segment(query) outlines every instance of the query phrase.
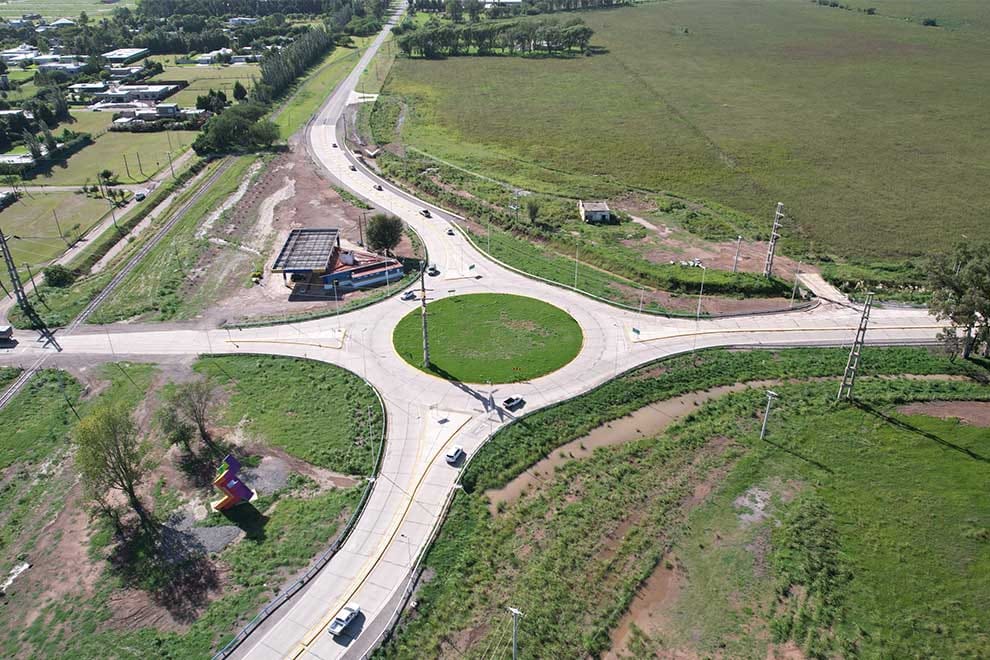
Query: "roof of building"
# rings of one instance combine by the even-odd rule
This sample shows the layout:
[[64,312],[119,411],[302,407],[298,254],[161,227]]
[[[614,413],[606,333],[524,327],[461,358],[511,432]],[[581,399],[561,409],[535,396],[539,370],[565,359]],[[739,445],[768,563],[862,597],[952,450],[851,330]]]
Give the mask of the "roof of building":
[[119,48],[121,49],[116,49],[103,54],[102,56],[107,59],[124,59],[137,57],[150,52],[148,48]]
[[276,259],[272,268],[272,272],[290,272],[323,271],[328,269],[338,242],[339,230],[334,228],[316,228],[312,229],[296,229],[291,232]]
[[581,201],[582,206],[585,211],[596,212],[608,212],[611,210],[605,201]]

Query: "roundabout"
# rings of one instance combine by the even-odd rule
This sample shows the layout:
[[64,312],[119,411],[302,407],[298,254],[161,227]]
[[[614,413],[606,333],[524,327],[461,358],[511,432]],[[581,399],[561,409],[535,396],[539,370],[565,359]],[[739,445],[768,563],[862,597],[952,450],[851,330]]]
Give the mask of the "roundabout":
[[509,383],[529,380],[555,371],[572,361],[582,349],[583,334],[577,321],[560,308],[536,299],[517,295],[480,293],[449,297],[427,304],[431,367],[423,369],[422,310],[414,310],[401,319],[392,334],[395,351],[409,364],[428,373],[450,380],[471,383]]

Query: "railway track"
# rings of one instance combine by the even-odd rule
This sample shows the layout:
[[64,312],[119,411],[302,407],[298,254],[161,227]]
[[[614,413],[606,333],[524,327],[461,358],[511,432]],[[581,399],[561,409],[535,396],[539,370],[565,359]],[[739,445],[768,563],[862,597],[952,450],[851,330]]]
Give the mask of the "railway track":
[[[209,190],[216,181],[232,166],[234,159],[227,157],[201,185],[197,191],[175,211],[165,224],[141,247],[111,280],[86,306],[65,329],[64,335],[70,334],[87,321],[100,305],[107,300],[128,276],[153,249],[167,236],[177,223],[181,221],[189,211]],[[28,368],[24,369],[18,377],[0,396],[0,409],[4,408],[27,384],[36,373],[42,369],[49,356],[45,353]]]

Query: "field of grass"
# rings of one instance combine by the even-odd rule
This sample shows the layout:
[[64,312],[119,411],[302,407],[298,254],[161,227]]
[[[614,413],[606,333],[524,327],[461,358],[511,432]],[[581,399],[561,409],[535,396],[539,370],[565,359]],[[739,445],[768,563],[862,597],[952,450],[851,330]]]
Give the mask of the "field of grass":
[[382,432],[382,419],[379,402],[373,390],[358,377],[340,368],[320,362],[273,356],[241,357],[202,357],[195,367],[198,371],[209,374],[230,389],[230,397],[226,411],[226,423],[233,427],[245,420],[248,435],[257,435],[309,463],[345,474],[366,475],[372,472]]
[[[286,486],[257,499],[257,519],[239,520],[248,535],[211,559],[222,572],[222,595],[208,604],[182,592],[156,591],[149,585],[152,575],[130,575],[125,567],[110,561],[113,536],[99,521],[92,523],[79,566],[80,573],[88,572],[90,562],[98,569],[94,584],[75,582],[64,584],[58,597],[47,601],[29,590],[32,582],[21,580],[6,596],[7,607],[0,611],[0,653],[6,657],[55,657],[106,658],[108,649],[126,649],[123,656],[208,657],[288,579],[325,548],[357,504],[362,488],[318,490],[313,481],[293,474]],[[45,371],[0,414],[0,466],[14,461],[17,478],[7,480],[0,489],[0,569],[5,574],[15,563],[26,559],[32,563],[32,574],[47,571],[45,561],[33,554],[37,537],[51,526],[76,480],[67,443],[75,422],[70,403],[83,415],[97,400],[116,399],[133,408],[149,395],[156,366],[121,364],[103,366],[102,376],[111,382],[98,396],[81,402],[82,386],[71,376]],[[300,415],[299,424],[308,423],[311,436],[324,431],[326,419],[360,419],[367,394],[353,391],[355,377],[313,370],[311,363],[289,359],[240,356],[201,360],[198,368],[229,380],[231,409],[218,411],[224,420],[251,419],[246,428],[261,442],[278,445],[285,426],[276,424],[268,406],[276,401],[314,401],[314,412]],[[157,622],[144,621],[125,627],[109,624],[121,595],[145,588],[157,603],[167,594],[183,623],[179,630],[156,628]],[[182,503],[177,492],[158,483],[152,490],[156,517]],[[147,566],[155,574],[182,575],[187,567],[182,563]],[[313,399],[313,382],[332,383],[334,388]],[[264,388],[276,394],[272,397],[247,396],[248,389]],[[0,369],[0,383],[12,380],[17,371]],[[231,524],[227,519],[214,515],[202,524]],[[381,415],[375,402],[373,426],[380,433]],[[37,606],[37,616],[29,624],[24,616]],[[162,450],[153,436],[154,454],[158,461]],[[258,359],[265,360],[264,369],[257,367]],[[203,580],[218,579],[207,572]]]
[[[956,452],[886,415],[894,405],[917,399],[990,399],[989,388],[974,381],[861,380],[858,395],[865,406],[831,405],[836,382],[795,382],[781,385],[767,443],[758,440],[764,392],[753,388],[706,404],[660,435],[600,449],[586,459],[566,463],[517,500],[491,513],[484,491],[506,483],[556,447],[647,404],[701,388],[759,378],[809,378],[842,372],[842,350],[706,352],[697,368],[683,357],[643,368],[573,400],[529,416],[499,432],[465,469],[464,487],[425,562],[431,578],[417,591],[417,609],[405,615],[384,655],[404,658],[461,655],[474,658],[503,643],[508,629],[507,605],[521,608],[520,653],[533,657],[594,657],[610,649],[609,635],[641,583],[673,549],[677,560],[687,562],[689,554],[717,553],[737,540],[700,513],[710,511],[739,525],[734,499],[754,485],[784,484],[827,501],[843,556],[849,553],[854,578],[826,602],[842,615],[831,620],[837,639],[861,625],[875,636],[858,640],[871,651],[879,650],[912,627],[909,643],[944,658],[975,648],[987,631],[978,614],[986,605],[987,554],[979,532],[990,524],[990,511],[977,494],[988,486],[985,466],[965,452],[986,450],[978,430],[925,418],[906,421],[964,450]],[[821,623],[813,600],[797,618],[771,611],[776,589],[792,585],[812,591],[818,584],[804,583],[797,568],[822,565],[816,544],[826,545],[836,536],[774,532],[775,559],[764,558],[760,567],[725,562],[703,575],[729,584],[692,595],[701,566],[687,564],[688,591],[673,605],[677,634],[640,635],[638,658],[681,651],[695,656],[768,657],[770,619]],[[973,369],[915,349],[871,350],[870,373],[949,373]],[[799,627],[774,624],[775,642],[806,642]],[[808,522],[797,503],[779,519],[788,531]],[[713,493],[701,509],[686,504],[705,482]],[[914,616],[886,632],[883,627],[906,605]],[[752,602],[737,582],[758,585],[762,600]],[[900,603],[886,599],[893,584],[902,587]],[[753,552],[751,537],[734,549]],[[944,583],[926,579],[929,565]],[[817,531],[826,532],[828,521],[819,516]],[[947,629],[954,635],[948,643],[938,631]],[[810,638],[828,640],[828,631]]]
[[[169,168],[169,153],[176,160],[198,135],[195,131],[169,131],[153,133],[107,132],[96,138],[95,143],[84,148],[71,156],[68,160],[54,166],[50,173],[38,175],[26,181],[27,185],[81,185],[88,182],[95,185],[99,171],[109,169],[118,175],[121,184],[145,182],[163,168]],[[76,122],[64,125],[72,130],[93,133],[94,137],[112,121],[112,114],[72,110]]]
[[[40,193],[35,192],[28,194],[23,194],[17,202],[0,211],[0,224],[7,236],[16,235],[21,239],[10,239],[9,243],[15,262],[19,264],[30,263],[37,275],[38,267],[61,255],[66,250],[66,241],[59,237],[56,215],[64,237],[71,242],[98,223],[109,210],[107,201],[72,192],[52,192]],[[8,279],[5,271],[1,277],[6,284]]]
[[[406,99],[412,107],[403,128],[404,141],[431,154],[532,190],[578,197],[616,196],[630,189],[677,192],[693,199],[711,200],[749,216],[754,226],[768,228],[775,202],[784,201],[790,214],[783,247],[849,256],[906,256],[946,247],[964,233],[972,239],[989,237],[985,217],[990,191],[982,182],[983,162],[990,138],[980,127],[990,91],[990,72],[981,64],[990,58],[990,43],[984,30],[945,30],[790,0],[678,0],[581,14],[595,32],[592,44],[608,52],[587,58],[452,57],[445,60],[397,59],[384,92]],[[977,2],[955,3],[960,12],[977,11]]]
[[136,8],[137,0],[121,0],[115,3],[109,4],[104,3],[99,0],[7,0],[0,5],[0,16],[18,18],[23,14],[36,12],[48,19],[52,19],[65,17],[75,20],[83,10],[91,17],[111,13],[115,7],[123,7]]
[[[577,322],[563,310],[535,299],[503,294],[473,294],[447,298],[428,304],[431,368],[428,372],[467,383],[506,383],[527,380],[552,372],[570,362],[581,349],[583,336]],[[422,369],[422,339],[420,310],[415,310],[403,318],[394,330],[393,340],[397,353],[410,364]]]
[[232,103],[234,82],[240,81],[249,91],[253,80],[260,76],[260,65],[252,63],[238,64],[225,66],[215,65],[205,66],[168,64],[175,59],[169,56],[157,58],[165,64],[164,72],[153,77],[151,81],[166,80],[181,80],[188,81],[189,85],[167,99],[167,102],[176,103],[183,107],[195,107],[197,96],[206,95],[209,89],[223,91]]

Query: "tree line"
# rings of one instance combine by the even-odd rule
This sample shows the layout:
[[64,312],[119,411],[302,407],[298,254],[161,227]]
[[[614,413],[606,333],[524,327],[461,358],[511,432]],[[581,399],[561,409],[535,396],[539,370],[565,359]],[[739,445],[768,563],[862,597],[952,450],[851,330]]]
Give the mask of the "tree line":
[[300,75],[332,51],[335,45],[334,37],[324,29],[316,28],[310,30],[283,49],[271,52],[263,57],[260,64],[261,74],[260,80],[255,83],[252,98],[257,101],[266,103],[282,95]]
[[460,25],[431,21],[420,27],[409,30],[403,29],[395,39],[399,49],[406,55],[430,58],[468,54],[489,55],[497,52],[509,54],[539,52],[554,54],[577,49],[583,51],[587,49],[594,31],[579,18],[573,17],[563,22],[553,18],[523,19],[503,21],[482,21]]

